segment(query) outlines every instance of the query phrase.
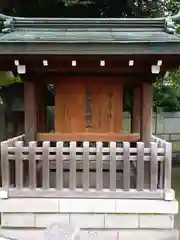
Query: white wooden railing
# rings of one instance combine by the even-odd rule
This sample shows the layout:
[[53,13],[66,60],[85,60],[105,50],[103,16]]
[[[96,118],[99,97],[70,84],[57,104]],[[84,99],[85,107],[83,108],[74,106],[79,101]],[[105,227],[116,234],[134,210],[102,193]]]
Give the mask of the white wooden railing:
[[[29,142],[29,146],[24,145],[23,141],[14,141],[14,146],[7,141],[1,142],[1,166],[2,184],[1,189],[7,192],[9,196],[20,197],[75,197],[102,197],[107,198],[111,197],[120,198],[164,198],[164,193],[171,189],[171,158],[172,154],[171,143],[164,141],[163,145],[159,145],[158,138],[153,137],[153,142],[150,143],[150,147],[145,148],[143,142],[137,142],[136,147],[130,147],[130,142],[123,142],[121,147],[115,142],[110,142],[105,146],[103,142],[98,142],[92,147],[89,141],[80,143],[72,142],[67,143],[63,142],[56,142],[56,146],[52,147],[51,142],[43,142],[41,146],[36,142]],[[52,186],[52,174],[50,168],[55,170],[54,176],[55,180],[54,186]],[[14,179],[12,179],[10,168],[14,164]],[[146,174],[147,166],[150,173],[149,179],[146,178]],[[131,168],[131,163],[135,167],[133,172]]]

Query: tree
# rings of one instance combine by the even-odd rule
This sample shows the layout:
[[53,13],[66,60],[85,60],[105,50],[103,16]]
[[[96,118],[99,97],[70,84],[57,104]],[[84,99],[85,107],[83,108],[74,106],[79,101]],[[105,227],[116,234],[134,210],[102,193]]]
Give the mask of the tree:
[[[109,17],[152,17],[161,16],[171,8],[173,13],[174,9],[174,5],[173,0],[168,0],[164,1],[158,0],[105,0],[33,0],[29,1],[25,0],[1,0],[1,4],[0,8],[1,12],[11,15],[28,16],[33,16],[40,17],[44,16],[51,17]],[[51,9],[51,11],[48,10]]]

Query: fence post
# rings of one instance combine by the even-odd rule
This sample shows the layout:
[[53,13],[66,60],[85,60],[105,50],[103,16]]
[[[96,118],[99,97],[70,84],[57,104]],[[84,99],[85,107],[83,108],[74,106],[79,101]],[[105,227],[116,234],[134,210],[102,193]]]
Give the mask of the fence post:
[[142,142],[137,142],[137,177],[136,175],[137,182],[136,187],[137,191],[142,191],[144,188],[144,143]]
[[158,157],[157,148],[157,143],[155,142],[151,142],[150,145],[150,166],[151,164],[150,171],[150,187],[152,191],[155,190],[157,190],[157,186],[158,172],[158,164],[157,155]]
[[89,157],[90,156],[89,153],[89,142],[85,141],[87,142],[83,142],[83,188],[85,191],[89,190],[89,184],[90,180],[89,167],[90,166],[89,161],[90,160]]
[[74,191],[72,190],[76,190],[76,142],[74,141],[72,142],[70,142],[70,176],[69,174],[70,178],[69,184],[70,190]]
[[112,191],[116,191],[116,164],[117,166],[116,161],[116,142],[110,142],[110,190]]
[[171,188],[171,174],[172,158],[172,144],[168,142],[166,142],[165,145],[165,153],[164,166],[165,164],[164,173],[164,188],[165,192],[168,192]]
[[1,171],[2,185],[2,189],[7,192],[8,192],[9,188],[9,180],[10,182],[9,175],[9,168],[8,151],[8,143],[6,142],[1,142]]
[[103,145],[102,142],[97,142],[96,145],[96,189],[98,190],[102,190],[103,186],[103,163],[102,159],[103,155],[102,149]]
[[43,177],[42,181],[43,189],[48,190],[49,188],[49,182],[50,184],[49,179],[49,152],[50,142],[48,141],[44,142],[43,143],[43,147],[42,162],[42,174],[43,172],[42,177]]
[[130,143],[128,142],[123,142],[123,187],[125,191],[129,191],[130,187],[130,161],[129,156],[130,158]]
[[61,141],[60,141],[56,143],[56,189],[58,190],[62,190],[63,188],[63,147],[64,143]]
[[22,152],[23,142],[19,141],[15,143],[15,180],[16,188],[18,189],[22,189],[23,187],[23,165]]
[[35,188],[36,190],[36,180],[37,182],[36,177],[36,151],[37,143],[35,142],[29,142],[29,154],[28,158],[29,162],[29,185],[30,189],[34,190]]

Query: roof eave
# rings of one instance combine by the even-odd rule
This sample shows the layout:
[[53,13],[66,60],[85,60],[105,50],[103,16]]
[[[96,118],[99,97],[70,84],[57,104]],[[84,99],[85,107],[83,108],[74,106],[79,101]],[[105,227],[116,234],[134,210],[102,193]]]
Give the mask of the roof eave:
[[[180,55],[180,42],[162,43],[163,42],[147,43],[128,43],[124,44],[114,43],[113,44],[107,43],[83,43],[79,44],[75,42],[73,43],[67,43],[49,42],[39,43],[31,42],[23,44],[23,42],[15,44],[13,41],[13,43],[0,43],[0,55],[45,55],[43,54],[50,55],[147,55],[145,54],[151,55],[164,54],[162,55],[169,54]],[[7,45],[8,44],[8,48]]]

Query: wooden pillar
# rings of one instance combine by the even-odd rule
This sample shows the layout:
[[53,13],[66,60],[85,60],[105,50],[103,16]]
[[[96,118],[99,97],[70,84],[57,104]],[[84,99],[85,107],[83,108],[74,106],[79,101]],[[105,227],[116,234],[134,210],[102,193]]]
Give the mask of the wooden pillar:
[[152,132],[152,83],[143,82],[142,85],[142,100],[141,117],[141,140],[146,144],[144,145],[148,146],[151,140]]
[[134,133],[140,133],[141,116],[141,86],[134,86],[133,91],[133,102],[131,118],[131,132]]
[[25,118],[24,116],[25,124],[25,140],[27,144],[30,141],[35,141],[36,134],[37,130],[37,109],[36,96],[36,92],[35,90],[36,86],[34,83],[28,82],[24,82],[24,108]]
[[42,83],[38,83],[36,86],[36,93],[37,109],[37,132],[46,132],[47,118],[46,100],[46,85]]

